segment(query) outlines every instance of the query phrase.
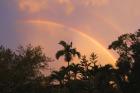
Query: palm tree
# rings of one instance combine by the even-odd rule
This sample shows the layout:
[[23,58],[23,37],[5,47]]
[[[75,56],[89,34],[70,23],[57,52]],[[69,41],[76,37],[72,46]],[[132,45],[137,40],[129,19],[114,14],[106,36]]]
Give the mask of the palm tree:
[[63,67],[61,67],[59,71],[53,71],[50,76],[50,81],[52,81],[57,80],[62,88],[63,84],[64,86],[65,75],[67,75],[67,70],[68,72],[67,68]]
[[67,63],[68,61],[68,68],[70,64],[69,65],[70,62],[73,58],[74,57],[77,55],[79,59],[81,55],[80,56],[80,52],[77,51],[76,48],[73,48],[72,43],[72,42],[69,44],[68,45],[65,41],[61,41],[57,44],[59,44],[63,46],[63,49],[58,51],[57,51],[56,55],[56,59],[58,59],[62,56],[64,56],[64,59]]
[[[67,63],[68,61],[68,66],[66,67],[69,67],[70,63],[70,62],[73,58],[74,57],[77,55],[79,59],[81,55],[80,56],[80,52],[77,51],[76,48],[73,48],[72,43],[72,42],[69,44],[68,45],[65,41],[61,41],[57,44],[59,44],[64,47],[62,48],[64,49],[57,51],[56,55],[56,59],[58,59],[62,56],[64,56],[64,59]],[[70,74],[68,71],[68,79],[70,79]]]

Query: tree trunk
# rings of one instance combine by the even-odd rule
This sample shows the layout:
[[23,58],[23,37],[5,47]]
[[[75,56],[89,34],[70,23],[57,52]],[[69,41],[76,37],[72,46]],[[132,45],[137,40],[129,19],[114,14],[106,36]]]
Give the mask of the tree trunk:
[[[70,71],[68,69],[68,80],[70,80]],[[68,67],[67,68],[69,69],[70,62],[68,60]]]
[[74,80],[77,80],[77,73],[74,73]]
[[62,80],[58,81],[60,82],[60,88],[64,87],[63,86]]
[[70,63],[68,60],[68,68],[70,64]]

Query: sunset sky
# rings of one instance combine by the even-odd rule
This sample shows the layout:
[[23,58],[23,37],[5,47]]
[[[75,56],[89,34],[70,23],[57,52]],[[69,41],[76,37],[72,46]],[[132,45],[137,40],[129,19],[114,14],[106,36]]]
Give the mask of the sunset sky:
[[[26,45],[30,43],[34,45],[40,45],[44,48],[44,52],[49,56],[55,59],[55,54],[57,50],[61,49],[61,46],[57,44],[60,40],[64,40],[69,42],[72,41],[75,47],[83,54],[88,55],[92,52],[94,52],[98,55],[98,59],[101,64],[106,63],[113,63],[117,57],[112,52],[112,51],[107,49],[109,44],[114,40],[120,35],[124,33],[135,32],[140,26],[140,0],[0,0],[0,44],[1,44],[14,49],[19,45]],[[56,67],[59,65],[63,65],[59,62],[51,67]]]

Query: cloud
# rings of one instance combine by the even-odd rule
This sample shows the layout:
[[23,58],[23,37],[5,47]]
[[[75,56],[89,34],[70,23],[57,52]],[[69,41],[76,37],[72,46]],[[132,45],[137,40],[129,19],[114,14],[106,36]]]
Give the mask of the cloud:
[[[34,13],[39,12],[43,10],[45,10],[49,7],[48,6],[52,8],[56,8],[54,4],[54,6],[50,4],[53,2],[57,3],[57,5],[65,6],[66,8],[65,7],[65,12],[66,14],[70,14],[74,11],[75,7],[74,0],[19,0],[18,3],[19,8],[21,11],[25,11],[30,13]],[[79,4],[81,4],[87,6],[100,6],[105,5],[110,1],[108,0],[79,0],[75,1]]]
[[[108,4],[109,0],[77,0],[78,3],[81,4],[89,6],[100,6]],[[55,0],[58,1],[61,3],[70,4],[73,4],[71,3],[75,0]]]
[[48,4],[47,0],[19,0],[18,5],[20,9],[20,10],[32,13],[38,12],[46,8]]
[[100,6],[105,5],[110,1],[108,0],[78,0],[81,1],[84,5],[91,6]]
[[[39,12],[43,10],[46,10],[48,6],[49,4],[50,6],[50,2],[54,2],[58,4],[58,5],[62,5],[66,7],[65,12],[66,14],[70,14],[74,9],[74,7],[71,1],[72,0],[54,0],[56,1],[52,0],[53,1],[45,0],[19,0],[18,3],[19,8],[22,12],[23,11],[31,13],[35,13]],[[51,6],[51,8],[55,8],[55,6]]]
[[66,14],[71,14],[74,10],[74,5],[73,5],[71,0],[58,0],[60,4],[66,5]]

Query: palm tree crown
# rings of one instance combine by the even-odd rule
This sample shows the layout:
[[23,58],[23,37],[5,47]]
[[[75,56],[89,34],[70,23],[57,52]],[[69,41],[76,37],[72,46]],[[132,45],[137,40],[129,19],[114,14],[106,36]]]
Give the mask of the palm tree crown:
[[61,67],[59,71],[53,71],[50,76],[50,80],[51,82],[55,80],[59,82],[60,86],[63,86],[64,84],[65,79],[65,75],[67,75],[68,69],[65,67]]
[[72,43],[72,42],[69,44],[68,45],[65,41],[61,41],[57,44],[59,44],[63,46],[63,49],[58,51],[57,51],[56,55],[56,59],[58,59],[62,56],[64,56],[64,59],[67,63],[68,61],[68,67],[69,65],[70,60],[71,61],[73,57],[77,55],[79,59],[81,55],[79,54],[81,53],[77,51],[76,48],[73,48]]

